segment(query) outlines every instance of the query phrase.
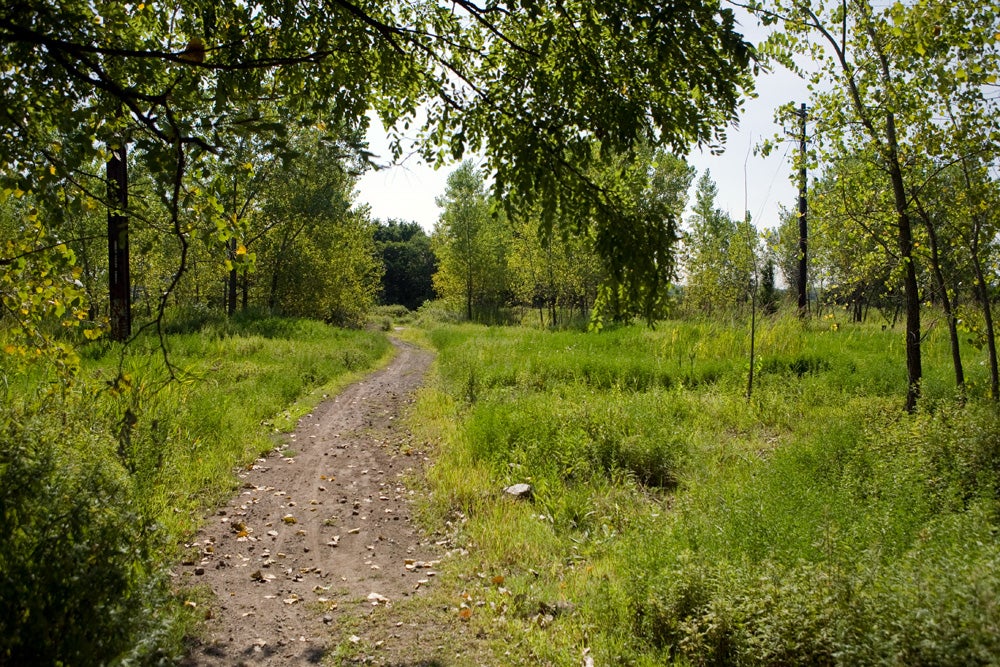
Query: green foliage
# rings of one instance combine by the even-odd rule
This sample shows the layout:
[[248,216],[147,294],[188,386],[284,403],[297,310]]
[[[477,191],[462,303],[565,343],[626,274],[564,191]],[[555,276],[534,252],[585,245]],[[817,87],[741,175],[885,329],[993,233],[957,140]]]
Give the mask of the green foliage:
[[[83,350],[80,373],[54,396],[50,392],[53,376],[37,372],[9,377],[10,388],[0,415],[0,639],[0,664],[108,664],[130,660],[141,664],[176,659],[182,650],[181,636],[191,620],[168,586],[165,571],[206,510],[230,495],[237,484],[233,471],[273,448],[280,433],[286,431],[326,393],[378,362],[389,350],[383,335],[337,329],[316,321],[263,317],[249,313],[230,318],[204,307],[169,312],[166,343],[178,380],[166,385],[159,340],[141,336],[124,352],[115,344],[97,343]],[[10,396],[45,396],[32,403]]]
[[44,411],[5,399],[0,421],[0,664],[106,664],[129,658],[145,662],[154,659],[158,650],[179,650],[167,642],[167,633],[178,608],[171,606],[162,562],[154,555],[164,552],[165,538],[114,457],[116,442],[107,434],[92,430],[87,398],[77,395],[70,404],[49,398]]
[[417,223],[395,220],[379,221],[375,233],[375,241],[385,269],[379,303],[387,305],[398,304],[410,310],[417,310],[424,302],[434,299],[432,278],[437,269],[437,261],[431,248],[430,238]]
[[480,319],[497,321],[508,290],[506,265],[509,248],[509,231],[503,219],[498,215],[486,193],[483,178],[471,161],[465,161],[449,176],[445,194],[436,201],[443,210],[432,237],[432,246],[438,261],[438,269],[433,278],[435,292],[456,310],[462,310],[467,320]]
[[749,303],[753,288],[755,271],[756,231],[732,220],[729,215],[714,205],[718,189],[707,170],[698,181],[694,205],[689,222],[691,228],[684,238],[684,261],[685,275],[684,306],[689,312],[709,315],[737,311]]

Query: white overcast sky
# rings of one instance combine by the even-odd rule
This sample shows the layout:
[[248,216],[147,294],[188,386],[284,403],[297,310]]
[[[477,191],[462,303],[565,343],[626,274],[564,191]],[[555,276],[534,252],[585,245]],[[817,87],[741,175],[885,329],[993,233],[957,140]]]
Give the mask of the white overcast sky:
[[[730,128],[724,154],[717,156],[697,151],[688,156],[688,162],[698,170],[698,177],[708,168],[719,189],[716,205],[736,218],[742,218],[745,203],[759,229],[778,225],[778,205],[795,208],[798,191],[789,179],[791,171],[791,153],[796,147],[795,142],[787,141],[766,158],[753,154],[752,148],[781,129],[773,123],[774,108],[786,103],[807,101],[806,82],[779,67],[774,72],[761,74],[756,83],[757,97],[746,101],[738,128]],[[401,165],[367,173],[358,182],[358,202],[370,204],[373,217],[383,219],[394,218],[417,222],[430,232],[441,213],[434,200],[443,193],[447,176],[457,165],[449,165],[435,171],[413,155]],[[376,119],[368,133],[369,149],[381,158],[376,160],[385,164],[391,160],[384,130]],[[757,41],[763,34],[751,17],[744,20],[744,33],[750,41]]]

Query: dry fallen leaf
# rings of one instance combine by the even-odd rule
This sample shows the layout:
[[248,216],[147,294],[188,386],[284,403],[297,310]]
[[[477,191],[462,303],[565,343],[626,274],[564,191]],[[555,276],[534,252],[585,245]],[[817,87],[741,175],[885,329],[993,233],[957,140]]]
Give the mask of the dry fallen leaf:
[[387,604],[391,601],[388,598],[382,595],[375,592],[369,594],[367,598],[369,602],[376,606],[380,603]]
[[472,613],[472,609],[468,607],[463,607],[459,609],[458,615],[461,621],[468,621],[471,617]]
[[287,524],[293,524],[297,523],[297,521],[293,515],[289,514],[286,514],[282,519],[283,522]]

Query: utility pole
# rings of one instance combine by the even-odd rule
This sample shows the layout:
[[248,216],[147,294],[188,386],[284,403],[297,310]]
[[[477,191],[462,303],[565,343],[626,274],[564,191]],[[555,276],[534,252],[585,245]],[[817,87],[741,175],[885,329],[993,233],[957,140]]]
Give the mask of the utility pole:
[[806,155],[806,131],[807,109],[806,103],[802,103],[799,109],[795,112],[799,119],[799,183],[798,216],[799,228],[797,288],[798,294],[798,312],[800,317],[805,317],[808,311],[807,274],[807,178]]

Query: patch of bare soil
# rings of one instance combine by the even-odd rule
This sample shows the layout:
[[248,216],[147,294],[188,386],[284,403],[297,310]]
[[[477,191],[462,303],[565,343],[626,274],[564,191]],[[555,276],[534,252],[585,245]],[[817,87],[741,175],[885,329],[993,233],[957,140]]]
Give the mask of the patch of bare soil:
[[214,595],[205,632],[192,646],[182,665],[301,665],[357,660],[350,650],[351,645],[369,646],[369,638],[356,636],[376,619],[381,629],[377,647],[385,655],[406,656],[395,664],[437,664],[432,652],[421,657],[415,624],[392,618],[392,605],[434,587],[434,568],[441,549],[411,523],[411,493],[402,485],[405,476],[421,466],[421,454],[411,447],[401,416],[425,376],[433,354],[397,340],[398,353],[390,365],[350,387],[301,420],[283,456],[275,452],[242,474],[243,484],[239,494],[207,520],[178,571],[184,586],[209,586]]

